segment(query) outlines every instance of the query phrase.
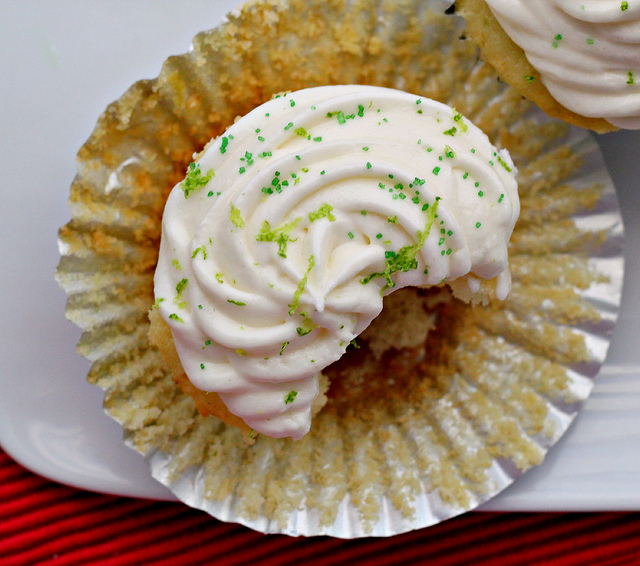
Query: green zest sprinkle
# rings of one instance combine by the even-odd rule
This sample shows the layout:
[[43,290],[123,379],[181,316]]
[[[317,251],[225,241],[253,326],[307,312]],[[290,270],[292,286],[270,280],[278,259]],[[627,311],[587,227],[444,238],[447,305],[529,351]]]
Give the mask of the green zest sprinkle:
[[290,100],[290,106],[293,107],[295,106],[295,102],[294,100]]
[[354,339],[350,341],[350,345],[355,349],[360,349],[360,347],[357,343],[356,339],[354,337]]
[[282,225],[274,229],[272,229],[268,221],[264,221],[260,233],[255,236],[257,241],[275,242],[278,243],[278,255],[281,257],[286,258],[287,243],[296,240],[290,238],[289,234],[295,228],[302,218],[303,217],[299,217],[290,222]]
[[306,286],[308,277],[311,271],[314,266],[314,257],[312,254],[309,258],[309,266],[305,273],[299,282],[293,297],[293,302],[287,306],[289,306],[288,315],[293,316],[299,305],[299,302],[302,295]]
[[476,228],[480,228],[481,227],[481,223],[480,222],[476,222]]
[[622,1],[621,4],[621,11],[625,11],[629,8],[628,3],[627,1]]
[[313,222],[318,219],[326,217],[331,222],[336,220],[335,216],[331,212],[334,207],[327,203],[325,203],[316,211],[309,213],[308,216],[310,221]]
[[388,251],[385,252],[386,264],[385,270],[381,273],[374,273],[365,278],[361,279],[361,284],[366,284],[374,278],[383,277],[385,280],[385,284],[381,290],[381,295],[387,289],[395,286],[395,282],[390,278],[393,274],[399,271],[407,272],[412,269],[416,269],[418,265],[416,255],[423,246],[430,233],[432,225],[436,217],[436,213],[440,197],[436,197],[434,205],[430,208],[428,213],[424,231],[418,231],[416,244],[402,247],[398,252]]
[[220,150],[221,154],[224,154],[226,151],[227,146],[229,141],[227,137],[222,137],[221,141],[221,145]]
[[184,323],[183,319],[180,318],[177,314],[173,313],[169,315],[169,319],[174,320],[178,322]]
[[456,134],[457,130],[458,129],[454,126],[448,130],[443,133],[446,135],[453,136]]
[[589,45],[593,45],[594,43],[594,39],[590,38],[589,37],[586,41],[587,44]]
[[397,216],[393,215],[395,216],[389,217],[388,216],[387,221],[390,223],[396,224],[397,222]]
[[354,238],[354,234],[352,232],[348,232],[347,234],[350,239],[353,239]]
[[498,162],[509,172],[513,171],[512,170],[512,168],[508,166],[506,162],[502,159],[502,157],[498,155],[497,158]]
[[628,73],[628,79],[627,84],[632,85],[636,84],[635,83],[634,76],[631,70]]
[[314,329],[319,326],[312,321],[308,316],[304,316],[304,320],[302,326],[296,328],[297,334],[300,336],[304,336],[310,333]]
[[186,302],[180,300],[181,298],[181,294],[184,289],[187,285],[189,279],[183,278],[176,286],[176,290],[177,294],[174,299],[174,303],[180,308],[186,308]]
[[157,309],[159,306],[161,302],[165,301],[165,299],[163,298],[160,298],[156,299],[152,307],[152,308]]
[[291,403],[293,403],[298,394],[298,392],[294,390],[291,390],[285,397],[285,402],[284,400],[285,405]]
[[185,179],[181,182],[180,186],[184,192],[185,198],[188,198],[189,194],[195,190],[206,185],[214,175],[214,171],[211,168],[204,176],[202,173],[199,164],[191,163],[190,162]]
[[245,350],[241,349],[236,349],[236,351],[237,355],[242,356],[246,356],[247,354]]
[[559,43],[557,43],[563,39],[563,38],[561,34],[557,34],[554,39],[556,40],[552,42],[552,45],[554,49],[558,47],[559,45]]
[[378,233],[376,236],[377,239],[381,239],[383,236],[383,234],[382,233]]
[[198,253],[202,251],[203,259],[206,260],[207,258],[206,246],[202,246],[198,247],[192,254],[191,259],[195,259]]
[[223,274],[219,272],[220,273],[216,273],[215,276],[216,280],[221,284],[223,284]]
[[205,368],[204,364],[202,363],[201,362],[200,367],[203,371]]
[[289,343],[290,342],[284,342],[282,345],[279,355],[283,355],[284,350]]
[[302,127],[299,128],[295,130],[295,132],[297,135],[305,137],[308,135],[308,132]]
[[432,173],[437,176],[440,171],[440,167],[436,166],[433,170]]
[[452,148],[448,145],[446,145],[445,148],[445,156],[449,158],[454,158],[455,156],[455,154]]
[[246,306],[246,303],[238,301],[233,300],[231,299],[227,299],[227,302],[238,306]]
[[368,163],[367,161],[366,166],[367,169],[371,169],[372,167],[372,165],[369,161]]
[[179,296],[187,285],[188,283],[188,279],[184,278],[176,285],[176,291],[178,295]]
[[230,221],[238,228],[243,229],[245,226],[245,222],[242,217],[240,210],[231,203],[230,216]]
[[502,202],[504,198],[504,194],[501,194],[498,200],[498,203],[501,203]]
[[528,83],[532,83],[535,79],[535,77],[530,75],[525,75],[524,78]]
[[461,132],[465,133],[468,129],[468,127],[466,123],[464,123],[462,114],[454,110],[455,113],[453,117],[454,121],[458,123]]

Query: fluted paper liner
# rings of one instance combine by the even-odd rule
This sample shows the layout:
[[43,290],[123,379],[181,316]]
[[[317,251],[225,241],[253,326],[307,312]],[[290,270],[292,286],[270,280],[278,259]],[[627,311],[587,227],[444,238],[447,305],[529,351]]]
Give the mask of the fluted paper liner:
[[[623,272],[621,220],[613,187],[595,143],[587,133],[544,117],[479,61],[476,46],[462,38],[464,21],[444,12],[449,2],[409,0],[316,1],[295,0],[250,3],[218,28],[195,36],[192,52],[168,59],[158,79],[138,82],[106,110],[78,157],[78,173],[71,190],[72,221],[60,230],[61,259],[56,277],[68,295],[67,316],[84,330],[77,349],[93,362],[88,379],[105,390],[105,410],[124,427],[125,443],[146,456],[154,476],[188,504],[203,509],[221,520],[240,522],[260,531],[344,537],[385,536],[427,526],[472,509],[501,491],[528,468],[541,463],[546,452],[565,431],[586,399],[606,353],[619,306]],[[311,432],[300,441],[259,437],[254,447],[243,444],[240,432],[211,417],[199,417],[190,398],[181,393],[147,338],[163,206],[169,190],[181,179],[193,154],[240,116],[280,91],[337,83],[362,83],[398,88],[450,104],[486,132],[495,145],[508,148],[518,168],[522,212],[510,245],[513,290],[507,300],[476,308],[451,298],[448,289],[398,292],[400,303],[386,305],[381,322],[327,372],[333,383],[327,405],[314,419]],[[384,328],[397,328],[401,319],[417,328],[428,318],[421,343],[410,348],[384,347]]]

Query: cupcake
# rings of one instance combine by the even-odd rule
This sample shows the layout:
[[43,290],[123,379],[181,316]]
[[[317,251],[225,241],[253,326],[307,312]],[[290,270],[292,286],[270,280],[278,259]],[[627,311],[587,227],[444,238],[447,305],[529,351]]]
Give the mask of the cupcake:
[[615,0],[592,0],[584,3],[549,0],[534,2],[494,0],[458,0],[454,6],[467,19],[467,35],[481,46],[483,57],[496,68],[501,78],[516,88],[550,115],[601,133],[619,128],[640,129],[640,3]]
[[[478,60],[478,48],[461,39],[465,21],[446,12],[450,2],[335,1],[330,3],[295,1],[250,3],[219,27],[196,36],[191,53],[168,59],[158,79],[137,83],[102,115],[94,133],[80,151],[78,175],[70,191],[74,219],[59,232],[63,256],[56,276],[69,295],[68,316],[85,330],[78,349],[94,361],[88,380],[105,389],[105,410],[123,425],[126,443],[146,456],[153,474],[185,502],[224,520],[237,521],[264,532],[347,537],[390,535],[432,524],[473,508],[499,492],[531,466],[536,465],[565,431],[588,394],[606,352],[619,298],[621,227],[615,195],[597,147],[586,133],[542,115],[514,89],[496,80],[494,69]],[[495,147],[508,150],[512,163],[499,150],[495,152],[517,175],[522,210],[508,248],[513,287],[504,301],[497,300],[488,284],[486,305],[468,302],[469,276],[459,286],[405,287],[384,297],[382,311],[339,359],[321,371],[331,383],[324,406],[314,415],[310,431],[299,440],[258,434],[252,446],[244,442],[242,429],[200,412],[193,397],[174,382],[174,370],[148,338],[164,211],[171,190],[189,175],[209,176],[205,147],[218,154],[237,116],[244,116],[277,94],[333,84],[385,87],[413,93],[413,109],[431,99],[457,109],[446,116],[447,129],[456,116],[484,131]],[[302,237],[295,242],[266,236],[280,222],[260,214],[252,221],[251,246],[277,260],[279,250],[298,259],[293,296],[310,265]],[[159,285],[157,316],[169,305],[180,319],[180,298],[194,281],[177,270],[169,253],[165,260],[174,279]],[[250,225],[244,207],[228,202],[223,226]],[[208,240],[186,251],[189,260],[210,261]],[[333,227],[324,199],[304,215],[316,212],[327,230]],[[186,198],[181,187],[174,192],[178,199],[224,197],[202,193],[204,184]],[[368,232],[347,227],[344,242],[363,238]],[[213,290],[237,291],[218,282],[213,274]],[[411,243],[393,239],[392,253]],[[376,277],[366,284],[386,285],[386,277]],[[296,329],[307,330],[296,309]],[[266,220],[265,241],[256,240]],[[298,301],[311,304],[303,289]],[[276,286],[281,276],[263,280]],[[368,209],[355,210],[367,221]],[[274,103],[291,103],[289,94]],[[493,170],[508,171],[494,160]],[[237,295],[223,298],[242,303]]]

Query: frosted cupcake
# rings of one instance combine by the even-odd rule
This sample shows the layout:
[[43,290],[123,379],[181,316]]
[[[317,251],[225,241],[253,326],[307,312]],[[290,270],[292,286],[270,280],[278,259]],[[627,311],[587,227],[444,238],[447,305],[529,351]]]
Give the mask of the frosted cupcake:
[[[511,286],[506,248],[519,212],[515,168],[507,152],[494,148],[484,134],[454,109],[426,98],[379,87],[349,85],[321,87],[286,93],[255,109],[215,140],[189,168],[187,176],[170,194],[163,218],[163,233],[156,276],[156,304],[171,330],[183,369],[174,376],[183,383],[182,372],[201,393],[218,394],[227,409],[247,424],[243,429],[276,437],[300,438],[309,431],[312,405],[318,396],[321,371],[339,358],[381,312],[383,296],[407,286],[426,287],[451,283],[478,303],[493,294],[504,300]],[[494,288],[481,290],[482,283],[493,280]]]
[[[613,190],[594,142],[584,133],[536,113],[517,91],[497,81],[493,69],[479,62],[475,44],[459,40],[465,21],[444,13],[449,3],[372,1],[311,3],[305,1],[252,3],[217,29],[196,36],[191,53],[168,60],[157,80],[138,83],[104,113],[92,137],[80,151],[78,176],[72,188],[73,221],[60,231],[62,258],[57,277],[69,294],[68,316],[86,330],[78,349],[94,361],[89,379],[106,390],[105,407],[124,426],[126,442],[147,457],[153,474],[186,502],[222,519],[241,522],[261,531],[342,536],[388,535],[429,525],[473,508],[497,493],[541,459],[564,432],[587,396],[607,348],[621,285],[620,224]],[[224,132],[243,116],[278,93],[331,84],[361,84],[395,88],[457,109],[446,117],[448,132],[458,114],[484,131],[496,148],[507,149],[518,172],[521,213],[508,247],[513,289],[505,300],[475,306],[454,298],[449,287],[403,288],[385,297],[382,311],[339,360],[323,369],[331,384],[326,403],[301,441],[258,434],[254,446],[246,445],[240,429],[199,413],[194,400],[173,381],[173,372],[148,341],[148,312],[154,303],[153,276],[158,259],[162,213],[171,189],[184,179],[190,163],[213,137],[212,151],[220,151]],[[279,261],[280,241],[257,240],[266,219],[272,229],[282,224],[260,214],[250,221],[245,209],[235,204],[253,247]],[[288,291],[294,295],[310,263],[303,237],[281,250],[297,262]],[[324,200],[305,213],[306,223],[333,229]],[[180,317],[178,283],[192,277],[178,276],[159,297]],[[207,239],[187,251],[188,259],[203,262],[211,260]],[[417,228],[398,241],[392,232],[393,253],[415,241]],[[367,230],[346,228],[345,242],[363,238]],[[223,226],[235,229],[230,202]],[[362,170],[372,172],[377,163],[366,157]],[[375,277],[367,285],[386,285],[386,277]],[[236,290],[217,282],[214,273],[213,289]],[[328,213],[312,222],[308,213]],[[296,328],[306,329],[296,310]],[[302,290],[300,301],[315,304]],[[200,174],[209,175],[202,157]],[[493,169],[508,172],[495,160]]]
[[483,55],[497,70],[501,78],[514,86],[549,114],[580,126],[603,132],[618,128],[640,129],[640,5],[637,1],[599,0],[576,2],[561,0],[544,0],[533,2],[505,0],[458,0],[455,7],[467,18],[469,36],[481,46]]

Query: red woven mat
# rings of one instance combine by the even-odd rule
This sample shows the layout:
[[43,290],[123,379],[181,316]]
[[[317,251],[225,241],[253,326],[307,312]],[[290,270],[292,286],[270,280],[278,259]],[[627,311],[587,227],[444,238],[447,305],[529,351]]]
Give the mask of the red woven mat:
[[403,565],[422,564],[437,565],[504,564],[593,565],[614,566],[640,563],[640,513],[470,513],[433,527],[390,538],[346,541],[327,537],[295,538],[279,535],[262,535],[240,525],[223,523],[179,503],[150,501],[92,493],[61,485],[38,476],[23,468],[0,450],[0,565],[53,564],[61,566],[75,564],[124,565],[142,564],[175,565],[187,564],[254,565]]

